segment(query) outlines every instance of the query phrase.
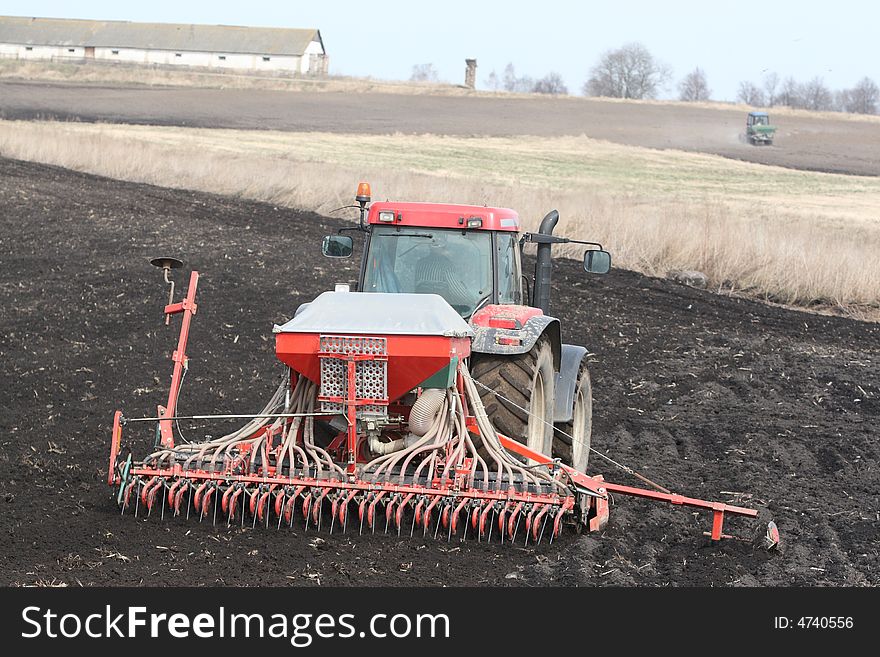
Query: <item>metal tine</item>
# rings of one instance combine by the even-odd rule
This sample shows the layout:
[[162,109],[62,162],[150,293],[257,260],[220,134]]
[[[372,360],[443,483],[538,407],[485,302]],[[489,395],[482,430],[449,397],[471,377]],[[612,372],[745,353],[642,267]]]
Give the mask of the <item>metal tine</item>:
[[443,508],[438,511],[437,523],[434,534],[434,540],[436,540],[438,535],[439,529],[441,524],[441,520],[443,515]]
[[160,514],[160,521],[164,521],[165,501],[166,498],[164,482],[163,481],[162,488],[162,506]]
[[278,515],[278,523],[276,527],[276,531],[280,530],[284,515],[284,508],[286,501],[286,500],[283,496],[282,498],[283,502],[280,507],[281,511]]
[[134,512],[135,517],[138,517],[139,508],[140,492],[142,484],[142,481],[139,479],[137,483],[135,514]]
[[192,492],[193,486],[189,484],[188,489],[188,495],[187,506],[186,519],[189,520],[190,515],[190,511],[192,500]]
[[[216,499],[213,499],[213,524],[216,526],[217,509],[218,505]],[[215,498],[219,492],[219,482],[215,487],[214,496]]]
[[[244,527],[246,512],[248,505],[246,501],[243,501],[241,505],[240,522],[241,528],[245,528]],[[247,500],[246,491],[246,486],[242,491],[241,496],[243,500]]]
[[[537,544],[540,544],[549,517],[549,514],[546,514],[543,521],[540,533],[538,539]],[[552,541],[552,536],[551,538],[551,543]]]
[[[493,529],[495,522],[495,509],[493,503],[492,514],[492,518],[489,524],[489,534],[487,540],[488,543],[491,543],[491,538]],[[502,534],[502,544],[503,542],[503,532]]]

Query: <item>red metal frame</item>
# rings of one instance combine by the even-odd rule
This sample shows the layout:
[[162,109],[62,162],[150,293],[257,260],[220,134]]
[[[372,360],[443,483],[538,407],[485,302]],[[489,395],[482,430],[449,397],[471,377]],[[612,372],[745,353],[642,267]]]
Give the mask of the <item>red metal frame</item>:
[[[186,350],[192,318],[197,311],[197,305],[195,299],[199,275],[197,271],[192,271],[186,296],[181,302],[165,305],[164,312],[167,317],[173,314],[183,313],[183,318],[177,348],[173,353],[172,358],[174,365],[168,399],[166,406],[158,406],[158,416],[174,417],[176,413],[176,407],[184,369],[188,363]],[[174,448],[174,442],[171,420],[160,420],[159,425],[161,445],[167,448]]]
[[[758,510],[693,498],[673,493],[667,493],[606,482],[600,477],[591,477],[568,466],[559,464],[559,467],[566,471],[575,483],[605,498],[609,492],[669,503],[712,511],[713,515],[711,532],[707,534],[714,540],[729,537],[722,533],[725,514],[757,518]],[[498,435],[502,445],[509,450],[540,463],[551,464],[553,460],[500,433]]]

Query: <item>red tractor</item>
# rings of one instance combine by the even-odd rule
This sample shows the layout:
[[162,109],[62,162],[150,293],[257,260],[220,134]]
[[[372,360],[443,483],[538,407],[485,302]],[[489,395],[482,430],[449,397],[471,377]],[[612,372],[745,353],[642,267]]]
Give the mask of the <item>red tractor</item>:
[[[220,520],[292,526],[299,516],[307,529],[326,523],[345,532],[351,519],[363,528],[439,536],[513,541],[524,534],[526,544],[558,536],[565,522],[581,530],[601,531],[608,519],[610,493],[630,495],[712,511],[712,539],[721,539],[725,514],[755,517],[755,510],[685,497],[662,488],[626,468],[658,491],[635,488],[585,474],[590,452],[592,401],[585,347],[563,344],[560,322],[549,315],[552,244],[585,244],[584,267],[590,273],[607,273],[611,256],[598,244],[553,236],[559,213],[553,211],[544,218],[537,233],[521,233],[518,215],[510,209],[441,204],[370,202],[369,186],[361,183],[357,195],[360,223],[323,239],[323,253],[330,257],[350,257],[355,249],[351,231],[364,235],[364,253],[356,292],[344,284],[299,307],[291,320],[274,327],[276,357],[286,366],[274,392],[260,413],[178,416],[178,396],[190,361],[185,350],[196,307],[198,272],[192,271],[185,298],[175,303],[171,271],[182,264],[172,257],[154,259],[171,286],[165,316],[182,315],[168,400],[153,417],[114,416],[107,478],[122,509]],[[220,437],[176,441],[174,428],[180,420],[219,421],[245,419],[245,425]],[[154,425],[152,450],[141,460],[123,452],[123,427],[140,423]],[[537,244],[537,262],[532,280],[522,274],[521,251],[525,242]]]
[[[545,216],[537,233],[522,232],[518,214],[512,209],[480,206],[426,203],[370,202],[370,186],[362,182],[357,195],[361,217],[360,224],[324,238],[322,252],[327,257],[351,257],[354,242],[347,232],[364,234],[364,253],[356,289],[361,292],[438,294],[473,328],[470,368],[491,421],[501,433],[520,439],[531,449],[585,472],[589,461],[592,418],[592,395],[586,347],[563,343],[560,320],[549,315],[553,244],[574,243],[590,247],[584,254],[584,268],[589,273],[604,274],[610,270],[610,254],[599,244],[552,235],[560,215],[554,210]],[[528,277],[522,272],[521,255],[525,243],[537,243],[537,262],[533,276]]]

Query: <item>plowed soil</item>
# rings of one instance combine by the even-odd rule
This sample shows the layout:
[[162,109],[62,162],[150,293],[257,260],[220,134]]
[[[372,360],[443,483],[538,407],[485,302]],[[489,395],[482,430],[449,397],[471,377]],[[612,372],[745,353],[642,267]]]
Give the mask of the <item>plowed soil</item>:
[[[158,254],[177,255],[202,274],[181,413],[259,411],[282,371],[273,354],[272,323],[288,319],[298,305],[338,282],[355,278],[353,259],[340,266],[319,256],[320,236],[339,228],[341,221],[256,203],[114,181],[43,166],[0,159],[0,471],[0,584],[290,585],[880,585],[880,481],[878,435],[880,415],[880,326],[845,319],[812,315],[713,294],[624,271],[589,279],[572,260],[556,263],[553,307],[564,323],[566,339],[590,348],[595,395],[595,447],[678,492],[760,508],[760,522],[731,518],[725,529],[737,537],[712,546],[702,534],[710,525],[707,513],[616,496],[606,531],[531,547],[366,534],[244,528],[206,522],[121,516],[105,481],[112,414],[120,406],[129,417],[150,415],[164,401],[176,331],[161,324],[166,289],[147,259]],[[779,551],[766,551],[756,541],[770,517],[778,523],[784,540]],[[594,455],[591,469],[621,483],[638,483]],[[126,436],[143,455],[153,436],[128,425]],[[219,430],[183,423],[184,435]]]
[[582,98],[462,96],[180,88],[33,82],[2,80],[0,84],[0,119],[44,119],[200,127],[380,134],[402,133],[471,136],[586,136],[627,145],[710,153],[734,159],[799,169],[880,176],[880,123],[852,119],[771,114],[779,129],[773,146],[757,147],[741,142],[747,112],[742,106],[725,109],[684,104],[620,102]]

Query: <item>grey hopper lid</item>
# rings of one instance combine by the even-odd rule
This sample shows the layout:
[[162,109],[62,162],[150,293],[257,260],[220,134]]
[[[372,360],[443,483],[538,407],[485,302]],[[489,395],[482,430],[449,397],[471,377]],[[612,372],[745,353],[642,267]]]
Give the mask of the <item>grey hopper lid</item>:
[[275,325],[273,333],[361,334],[382,335],[430,335],[452,337],[473,337],[473,332],[468,324],[441,296],[433,294],[338,292],[324,292],[304,308],[292,319],[282,325]]

